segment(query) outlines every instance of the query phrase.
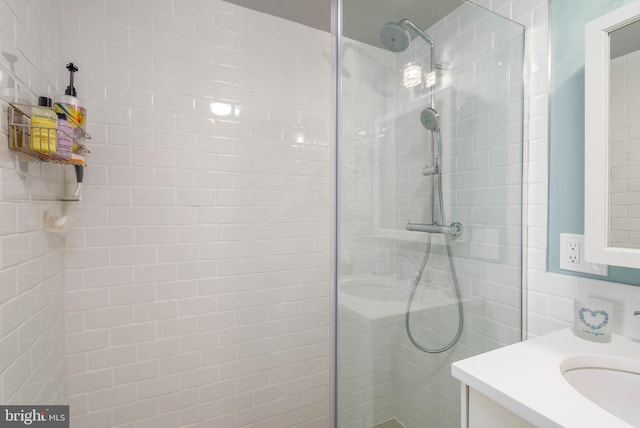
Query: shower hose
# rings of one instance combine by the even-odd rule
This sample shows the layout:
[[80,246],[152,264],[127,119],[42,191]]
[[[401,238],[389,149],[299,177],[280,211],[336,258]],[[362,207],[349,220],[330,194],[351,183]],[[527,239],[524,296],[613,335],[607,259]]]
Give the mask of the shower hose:
[[[456,297],[458,313],[458,326],[456,334],[452,340],[445,346],[438,348],[429,348],[419,343],[414,337],[411,331],[410,320],[411,308],[415,294],[429,257],[431,248],[431,234],[429,234],[423,259],[413,284],[405,313],[405,329],[409,339],[414,346],[425,353],[435,354],[442,353],[452,348],[457,342],[461,335],[463,327],[463,310],[461,294],[452,252],[450,235],[445,233],[444,238]],[[439,213],[442,224],[447,224],[445,217],[443,200],[442,183],[440,170],[438,168],[438,172],[431,177],[437,178],[438,188],[438,196]],[[433,134],[434,138],[440,131],[436,131]]]

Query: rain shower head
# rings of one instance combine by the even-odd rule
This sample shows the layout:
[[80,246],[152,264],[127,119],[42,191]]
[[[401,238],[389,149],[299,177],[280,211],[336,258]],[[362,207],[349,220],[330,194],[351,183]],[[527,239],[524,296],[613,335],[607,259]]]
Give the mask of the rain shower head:
[[393,52],[400,52],[406,49],[409,45],[411,39],[408,31],[403,26],[407,26],[413,30],[418,36],[431,45],[432,49],[436,46],[433,39],[429,36],[410,20],[405,18],[398,22],[391,22],[384,25],[380,33],[380,39],[385,48]]
[[411,39],[408,30],[402,27],[400,23],[391,22],[384,25],[380,33],[380,40],[385,48],[393,52],[400,52],[405,50],[409,45]]

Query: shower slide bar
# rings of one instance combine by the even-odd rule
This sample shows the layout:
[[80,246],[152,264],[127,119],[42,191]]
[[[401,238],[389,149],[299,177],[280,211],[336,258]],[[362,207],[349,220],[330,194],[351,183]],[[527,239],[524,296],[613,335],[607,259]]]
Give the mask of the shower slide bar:
[[427,167],[423,168],[422,173],[423,176],[426,176],[439,174],[439,170],[438,166],[433,166],[435,167]]
[[416,223],[408,222],[406,226],[406,230],[412,231],[441,234],[447,234],[455,238],[460,236],[463,232],[463,225],[458,222],[451,223],[449,226],[434,224]]

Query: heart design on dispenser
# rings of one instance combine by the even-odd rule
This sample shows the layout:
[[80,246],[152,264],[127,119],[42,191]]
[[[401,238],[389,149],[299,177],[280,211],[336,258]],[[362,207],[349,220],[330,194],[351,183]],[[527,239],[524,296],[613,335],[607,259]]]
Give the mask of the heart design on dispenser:
[[588,328],[592,330],[597,330],[601,329],[608,324],[609,320],[609,314],[604,310],[593,310],[585,307],[581,307],[578,311],[579,320]]

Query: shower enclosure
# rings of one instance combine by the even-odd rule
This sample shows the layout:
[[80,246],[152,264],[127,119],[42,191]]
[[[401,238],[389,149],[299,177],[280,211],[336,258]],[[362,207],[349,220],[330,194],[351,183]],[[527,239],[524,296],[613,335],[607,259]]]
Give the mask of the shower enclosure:
[[523,89],[524,27],[470,2],[400,0],[384,11],[381,2],[338,0],[338,179],[336,407],[337,426],[347,428],[397,427],[416,428],[443,428],[460,426],[460,386],[450,375],[451,362],[522,340],[522,217]]

